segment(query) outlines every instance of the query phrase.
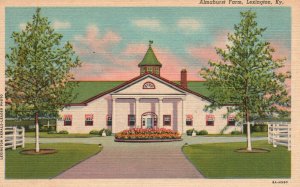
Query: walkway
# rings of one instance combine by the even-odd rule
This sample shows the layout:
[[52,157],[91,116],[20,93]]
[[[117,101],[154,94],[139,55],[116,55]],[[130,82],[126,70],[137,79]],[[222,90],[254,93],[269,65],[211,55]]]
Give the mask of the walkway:
[[135,143],[131,144],[125,143],[119,143],[112,146],[106,146],[105,143],[102,152],[90,158],[61,174],[56,178],[130,178],[204,178],[189,161],[185,157],[181,151],[181,147],[177,144],[167,143]]
[[[234,142],[241,142],[247,139],[244,137],[187,137],[185,136],[183,141],[177,142],[153,143],[118,143],[113,141],[113,137],[74,138],[41,138],[41,143],[49,143],[60,142],[101,144],[105,147],[100,153],[78,164],[56,177],[56,178],[60,179],[73,178],[71,179],[98,178],[176,178],[204,178],[189,161],[185,157],[181,150],[182,145],[185,143],[193,144],[200,143]],[[252,140],[259,140],[266,139],[265,137],[256,137]],[[33,142],[35,141],[31,138],[27,138],[26,143]]]

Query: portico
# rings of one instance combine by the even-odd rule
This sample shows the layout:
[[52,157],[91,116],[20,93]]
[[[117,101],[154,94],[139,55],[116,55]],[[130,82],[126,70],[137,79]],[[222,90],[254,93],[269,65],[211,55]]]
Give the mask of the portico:
[[[137,128],[167,128],[177,130],[182,133],[183,129],[183,123],[185,111],[185,94],[169,95],[131,95],[111,94],[112,110],[112,132],[118,132],[118,127]],[[126,112],[128,115],[128,121],[124,119]],[[122,120],[117,120],[118,116],[124,116]],[[163,120],[170,120],[169,124]],[[135,121],[132,124],[129,120]],[[165,119],[169,117],[171,119]]]

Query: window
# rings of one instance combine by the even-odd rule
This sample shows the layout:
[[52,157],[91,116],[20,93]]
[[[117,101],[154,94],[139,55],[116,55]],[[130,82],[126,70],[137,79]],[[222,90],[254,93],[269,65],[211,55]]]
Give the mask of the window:
[[111,115],[107,115],[107,126],[112,126],[112,116]]
[[155,89],[155,87],[154,83],[150,82],[145,82],[143,85],[143,89]]
[[64,126],[71,126],[72,124],[72,115],[67,114],[69,115],[64,115]]
[[85,125],[88,126],[93,126],[93,114],[86,114],[85,117]]
[[188,126],[192,126],[193,124],[193,116],[190,114],[186,116],[186,125]]
[[159,75],[159,67],[155,67],[155,74]]
[[171,115],[163,115],[163,125],[166,126],[170,126],[171,124]]
[[215,116],[213,114],[210,114],[206,115],[206,125],[209,126],[214,126],[214,124]]
[[236,123],[235,116],[236,115],[229,115],[227,121],[227,125],[230,126],[235,126],[235,121]]
[[129,116],[128,114],[128,126],[134,126],[135,124],[135,120],[136,122],[135,117],[135,115],[130,114]]
[[153,68],[151,67],[147,67],[147,71],[148,73],[152,73],[153,72]]

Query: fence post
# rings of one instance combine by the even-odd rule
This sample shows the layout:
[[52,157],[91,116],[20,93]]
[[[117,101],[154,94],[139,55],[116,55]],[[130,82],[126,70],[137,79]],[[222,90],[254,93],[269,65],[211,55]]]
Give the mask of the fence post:
[[268,122],[267,126],[268,124],[268,144],[272,143],[271,142],[271,137],[270,128],[270,124]]
[[288,151],[291,151],[291,124],[288,124],[288,138],[287,136],[288,140]]
[[25,148],[25,128],[24,127],[20,127],[22,128],[22,148]]
[[276,143],[277,133],[278,128],[278,124],[273,124],[273,140],[272,138],[273,147],[277,147]]
[[17,133],[16,129],[17,131],[16,127],[13,127],[13,143],[12,141],[13,146],[12,149],[15,150],[16,148],[16,139]]

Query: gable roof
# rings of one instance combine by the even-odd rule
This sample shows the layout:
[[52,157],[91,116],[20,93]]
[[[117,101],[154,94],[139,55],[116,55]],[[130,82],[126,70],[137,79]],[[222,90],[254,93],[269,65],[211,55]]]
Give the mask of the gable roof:
[[[132,83],[144,77],[148,77],[151,76],[157,79],[167,83],[178,89],[192,94],[202,98],[208,101],[212,102],[212,100],[208,98],[209,94],[209,93],[206,87],[202,81],[192,81],[188,82],[188,87],[190,87],[190,89],[184,88],[179,85],[179,81],[176,82],[170,81],[160,76],[158,76],[151,74],[145,74],[136,77],[130,80],[125,82],[121,81],[85,81],[79,82],[79,86],[74,90],[74,95],[76,94],[77,96],[75,100],[71,103],[66,105],[69,106],[84,106],[88,103],[92,101],[105,95],[110,93],[127,86],[127,85]],[[204,94],[201,93],[203,92]]]

